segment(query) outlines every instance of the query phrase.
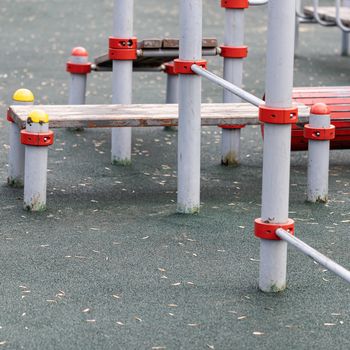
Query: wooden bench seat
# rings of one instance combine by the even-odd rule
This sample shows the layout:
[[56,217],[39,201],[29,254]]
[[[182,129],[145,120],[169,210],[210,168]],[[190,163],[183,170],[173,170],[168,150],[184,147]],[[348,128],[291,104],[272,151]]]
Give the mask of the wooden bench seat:
[[[28,114],[34,109],[42,109],[49,115],[50,121],[50,128],[61,128],[72,127],[95,128],[128,127],[143,127],[174,126],[178,126],[178,105],[172,104],[134,104],[130,105],[55,105],[21,106],[11,106],[8,111],[8,115],[15,121],[20,128],[24,128]],[[242,124],[251,125],[255,125],[259,124],[258,113],[258,108],[248,103],[223,104],[202,104],[202,125],[213,126],[226,124],[231,125],[237,125]],[[300,123],[304,123],[308,121],[309,108],[299,103]]]
[[[335,22],[336,20],[336,10],[335,6],[331,6],[323,7],[322,6],[318,8],[318,14],[321,19],[325,21],[331,22]],[[344,25],[350,27],[350,8],[346,7],[341,7],[340,10],[340,17]],[[304,8],[304,14],[308,16],[313,17],[314,10],[313,6],[307,6],[305,7]]]
[[[294,102],[298,102],[306,105],[310,107],[315,103],[322,102],[327,104],[331,113],[331,122],[336,128],[336,138],[331,141],[331,149],[350,149],[350,86],[335,86],[333,87],[301,87],[293,89],[293,98]],[[293,127],[292,136],[292,150],[306,150],[308,144],[306,139],[304,139],[302,127],[297,125]]]

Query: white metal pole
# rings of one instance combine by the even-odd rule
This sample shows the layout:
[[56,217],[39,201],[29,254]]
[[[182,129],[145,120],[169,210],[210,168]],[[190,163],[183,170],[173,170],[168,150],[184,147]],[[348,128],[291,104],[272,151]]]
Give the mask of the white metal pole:
[[296,237],[290,234],[286,231],[282,229],[277,229],[276,233],[280,238],[289,243],[308,256],[323,266],[327,269],[331,271],[349,283],[350,283],[350,271],[346,269],[332,260],[327,257],[305,243]]
[[[268,25],[268,37],[266,79],[266,106],[273,108],[288,108],[292,106],[292,97],[295,23],[295,0],[288,1],[270,0],[268,7],[269,18]],[[286,223],[288,219],[289,195],[290,161],[291,135],[291,124],[275,124],[265,123],[264,138],[262,205],[261,218],[263,222],[276,223]],[[260,252],[260,267],[259,288],[265,292],[276,292],[284,290],[286,286],[287,244],[282,241],[261,239]]]
[[[75,105],[81,105],[85,104],[86,95],[86,91],[87,73],[91,70],[91,66],[88,61],[88,53],[86,49],[82,47],[76,47],[72,49],[70,61],[69,61],[67,66],[67,70],[70,70],[71,75],[70,79],[68,104]],[[88,69],[82,70],[79,73],[79,68],[86,68]],[[74,67],[77,69],[70,69]],[[70,62],[73,65],[69,65]]]
[[[244,9],[230,8],[225,8],[225,26],[224,45],[230,47],[241,47],[244,43]],[[221,163],[224,165],[238,165],[240,158],[240,144],[241,130],[242,126],[234,128],[225,128],[223,125],[222,130],[221,155]],[[243,57],[234,58],[226,57],[224,59],[224,79],[239,87],[242,87],[243,69]],[[223,103],[237,103],[242,102],[240,98],[226,90],[224,90],[223,97]]]
[[[201,133],[201,77],[193,74],[180,74],[179,79],[179,116],[178,139],[178,186],[177,211],[181,213],[198,213],[200,205],[200,155]],[[180,0],[180,60],[200,60],[202,55],[202,0]]]
[[[299,45],[300,31],[300,20],[298,16],[295,16],[295,51],[297,50]],[[296,13],[301,13],[301,9],[302,5],[301,1],[303,0],[295,0],[296,4]]]
[[[25,146],[25,166],[24,189],[24,201],[23,205],[25,210],[32,211],[42,211],[46,209],[46,198],[47,176],[48,147],[53,141],[53,134],[49,132],[48,116],[42,110],[35,110],[29,114],[26,126],[26,130],[21,131],[21,141]],[[24,137],[23,133],[24,133],[28,136]]]
[[211,72],[207,69],[205,69],[198,65],[192,65],[191,68],[195,73],[226,89],[239,97],[247,102],[252,104],[258,107],[265,104],[265,101],[240,88],[233,84],[228,82],[220,77]]
[[179,78],[178,74],[172,73],[171,73],[166,70],[167,77],[166,94],[166,103],[169,104],[176,104],[178,103],[179,95]]
[[[9,139],[10,147],[8,155],[8,174],[7,183],[12,187],[23,187],[24,179],[24,156],[25,152],[24,147],[21,143],[20,138],[20,129],[18,125],[11,120],[10,119],[9,132]],[[30,90],[26,89],[18,89],[13,95],[12,100],[15,105],[32,105],[34,102],[34,95]]]
[[330,139],[322,133],[329,131],[335,136],[334,127],[330,125],[330,116],[328,108],[325,104],[321,103],[312,106],[311,111],[310,110],[309,124],[305,126],[305,132],[309,132],[305,135],[308,139],[308,164],[307,187],[307,200],[310,202],[317,202],[326,203],[328,198],[329,159]]
[[[112,101],[113,104],[132,104],[132,80],[133,60],[113,60],[113,65],[112,82],[113,86]],[[128,38],[132,37],[133,31],[133,18],[134,0],[115,0],[114,5],[114,27],[113,34],[115,37]],[[112,128],[111,160],[113,164],[127,165],[131,163],[131,148],[132,128]]]
[[[179,96],[179,77],[177,73],[175,73],[174,66],[174,62],[170,62],[165,64],[165,67],[164,72],[165,72],[167,76],[166,81],[166,103],[169,104],[178,104]],[[176,128],[166,126],[163,130],[172,130]]]
[[[349,32],[343,31],[341,33],[342,37],[341,46],[341,55],[344,56],[348,56],[349,54],[350,40],[350,36]],[[343,0],[343,7],[350,7],[350,0]]]

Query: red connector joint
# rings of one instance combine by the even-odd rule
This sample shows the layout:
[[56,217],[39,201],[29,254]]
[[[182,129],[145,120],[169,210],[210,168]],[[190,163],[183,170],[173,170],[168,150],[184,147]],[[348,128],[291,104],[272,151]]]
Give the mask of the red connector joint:
[[327,128],[314,128],[309,125],[310,124],[305,124],[307,125],[304,125],[304,138],[305,138],[309,140],[313,140],[322,141],[331,140],[335,138],[335,126],[331,125]]
[[285,108],[278,108],[268,107],[264,105],[263,105],[259,107],[259,120],[264,123],[279,124],[293,124],[297,123],[298,119],[298,109],[297,107]]
[[54,132],[50,131],[43,133],[34,133],[26,131],[27,130],[22,130],[21,133],[21,144],[32,146],[36,146],[40,147],[49,146],[53,144],[54,142]]
[[165,63],[164,65],[165,69],[164,67],[164,73],[168,74],[169,75],[177,75],[177,73],[175,71],[175,67],[174,62],[167,62],[169,63]]
[[261,239],[272,240],[281,240],[276,234],[276,230],[280,228],[284,230],[289,232],[292,235],[294,235],[294,220],[290,219],[285,223],[283,224],[268,223],[264,222],[261,218],[257,218],[259,219],[255,219],[255,236],[261,238]]
[[235,47],[231,46],[227,46],[223,45],[221,46],[220,47],[221,51],[220,56],[226,58],[231,58],[242,59],[247,57],[248,53],[248,47],[246,46],[237,46]]
[[174,62],[174,70],[176,74],[196,74],[192,71],[191,66],[194,65],[194,64],[199,66],[203,68],[203,69],[207,69],[207,61],[205,60],[187,60],[175,59]]
[[110,37],[109,40],[109,58],[112,60],[136,60],[137,58],[137,39],[136,37],[128,38],[122,38]]
[[66,67],[66,71],[73,74],[81,74],[83,75],[91,73],[91,63],[76,63],[68,62]]
[[240,124],[236,124],[238,125],[219,125],[217,126],[223,129],[241,129],[245,127],[247,125]]
[[249,1],[247,0],[221,0],[221,7],[231,9],[245,9],[249,7]]

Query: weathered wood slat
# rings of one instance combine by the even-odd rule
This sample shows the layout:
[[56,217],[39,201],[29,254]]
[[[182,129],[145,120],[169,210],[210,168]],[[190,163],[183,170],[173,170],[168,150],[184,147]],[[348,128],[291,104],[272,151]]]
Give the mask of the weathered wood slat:
[[163,40],[161,39],[145,39],[139,42],[138,43],[138,48],[143,49],[157,49],[162,48],[162,44]]
[[[135,104],[133,105],[53,105],[31,106],[11,106],[9,109],[9,114],[20,127],[24,128],[27,117],[32,110],[39,108],[44,110],[49,114],[50,120],[50,127],[55,128],[77,127],[92,128],[131,127],[177,126],[178,122],[178,105],[164,104]],[[258,108],[247,103],[221,104],[202,104],[202,125],[214,125],[227,124],[231,125],[240,124],[255,125],[259,124],[258,115]],[[308,119],[309,108],[303,105],[299,105],[300,122],[305,123]]]
[[[336,10],[334,6],[330,6],[326,7],[319,7],[318,9],[318,13],[321,19],[331,22],[335,22],[336,18]],[[340,10],[340,17],[343,22],[344,25],[350,27],[350,8],[346,7],[341,7]],[[304,6],[304,11],[305,15],[309,16],[313,16],[314,9],[313,6],[306,6],[305,8]]]

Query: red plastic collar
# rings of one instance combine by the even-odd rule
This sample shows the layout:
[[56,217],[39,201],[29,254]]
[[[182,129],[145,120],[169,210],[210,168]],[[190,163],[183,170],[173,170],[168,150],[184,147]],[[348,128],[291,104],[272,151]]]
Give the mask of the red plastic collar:
[[177,75],[177,73],[175,71],[175,66],[174,62],[169,62],[164,64],[165,67],[164,72],[169,75]]
[[279,124],[293,124],[297,123],[298,119],[298,109],[297,107],[285,108],[274,108],[263,105],[259,107],[259,120],[264,123]]
[[221,51],[220,56],[226,58],[243,58],[247,57],[248,53],[248,47],[246,46],[237,46],[235,47],[231,46],[227,46],[224,45],[220,46]]
[[109,58],[112,60],[136,60],[137,58],[137,37],[125,38],[110,37],[109,40]]
[[176,74],[196,74],[191,70],[191,66],[194,64],[199,66],[205,69],[207,69],[207,61],[205,60],[187,60],[175,59],[174,62],[174,70]]
[[248,0],[221,0],[221,7],[225,8],[234,9],[244,9],[249,7],[249,3]]
[[335,138],[335,126],[330,124],[329,128],[314,128],[309,125],[311,124],[307,124],[305,125],[304,126],[304,138],[311,140],[315,140],[322,141],[331,140]]
[[241,129],[245,127],[247,125],[239,124],[237,125],[219,125],[217,126],[223,129]]
[[66,67],[66,71],[73,74],[82,74],[82,75],[91,73],[91,63],[76,63],[68,62]]
[[281,240],[275,233],[277,229],[281,228],[288,232],[292,235],[294,235],[294,220],[290,219],[285,223],[283,224],[266,223],[260,218],[256,219],[255,220],[255,236],[261,238],[261,239],[272,240]]
[[36,146],[43,147],[52,145],[54,142],[54,132],[50,131],[43,133],[32,133],[25,130],[21,130],[21,143],[25,145]]

